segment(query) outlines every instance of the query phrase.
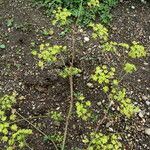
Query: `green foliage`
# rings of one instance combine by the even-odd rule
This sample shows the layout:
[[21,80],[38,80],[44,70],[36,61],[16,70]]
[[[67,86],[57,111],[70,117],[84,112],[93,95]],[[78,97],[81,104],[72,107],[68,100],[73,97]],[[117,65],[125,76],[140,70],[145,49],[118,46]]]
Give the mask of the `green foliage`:
[[130,48],[130,52],[129,50],[128,56],[132,58],[136,58],[145,57],[146,56],[146,52],[144,46],[140,45],[139,42],[135,42],[135,41],[131,43],[133,44]]
[[8,19],[6,23],[7,27],[12,27],[14,22],[14,19],[12,18],[10,19]]
[[[4,95],[4,96],[0,98],[0,142],[6,143],[4,144],[8,146],[7,147],[6,150],[15,150],[16,148],[17,147],[22,148],[26,146],[25,139],[26,139],[28,135],[32,134],[32,130],[28,129],[19,129],[18,125],[14,122],[17,120],[17,116],[12,108],[12,107],[16,102],[16,94],[15,92],[11,95]],[[9,116],[7,115],[8,113],[10,114]]]
[[107,28],[105,28],[102,24],[98,24],[90,23],[89,26],[90,28],[91,26],[94,32],[93,31],[92,36],[94,39],[99,38],[103,40],[103,41],[107,41],[108,39],[108,32]]
[[16,93],[15,92],[11,95],[4,95],[4,96],[0,98],[0,110],[7,111],[5,110],[10,110],[13,104],[14,105],[16,103],[16,99],[15,96],[16,98]]
[[131,99],[127,98],[126,95],[126,90],[124,87],[121,91],[119,88],[113,88],[111,92],[112,92],[110,95],[111,98],[118,101],[119,103],[119,107],[118,109],[121,113],[129,118],[135,114],[136,113],[140,111],[139,107],[133,105]]
[[54,34],[54,31],[51,29],[44,29],[42,32],[42,34],[46,36],[50,36]]
[[51,111],[50,114],[51,119],[55,121],[55,122],[59,122],[63,120],[61,112],[53,111]]
[[[139,111],[139,108],[133,105],[130,99],[126,97],[126,92],[125,88],[122,90],[120,90],[119,85],[119,81],[118,79],[114,79],[116,69],[113,67],[112,66],[109,70],[108,67],[109,66],[104,65],[102,66],[100,66],[96,67],[96,69],[95,74],[91,76],[92,80],[96,81],[103,86],[102,89],[104,93],[109,93],[109,98],[110,96],[111,100],[117,100],[119,102],[119,106],[118,109],[120,112],[122,114],[129,118]],[[131,73],[136,70],[135,66],[132,64],[126,63],[124,69],[127,73]],[[112,86],[109,88],[110,84]]]
[[57,134],[49,134],[49,135],[44,137],[44,140],[47,141],[53,141],[57,143],[61,143],[63,139],[63,136],[59,133]]
[[77,23],[84,26],[89,24],[91,21],[95,21],[98,17],[100,22],[108,24],[111,19],[112,19],[111,14],[111,9],[118,4],[118,0],[101,0],[103,1],[95,0],[33,0],[33,2],[41,6],[46,8],[48,15],[49,13],[52,17],[53,11],[54,13],[53,17],[55,18],[54,24],[58,21],[62,25],[68,23],[68,19],[67,19],[69,16],[69,20],[73,20],[76,19],[78,20]]
[[117,51],[116,46],[117,46],[117,42],[114,42],[110,41],[112,42],[107,42],[104,44],[102,46],[103,49],[102,49],[105,53],[105,51],[112,52],[116,52]]
[[43,68],[46,63],[52,63],[58,61],[57,56],[59,54],[62,52],[66,51],[66,46],[61,46],[55,45],[51,47],[49,44],[49,43],[45,44],[41,44],[39,47],[40,51],[39,54],[37,51],[33,50],[32,53],[33,55],[38,57],[40,59],[38,63],[38,66],[42,68]]
[[0,42],[0,49],[5,49],[6,48],[5,44],[1,44]]
[[73,67],[65,67],[64,70],[62,70],[59,74],[61,77],[66,78],[68,77],[77,75],[81,73],[81,70],[77,68]]
[[114,77],[115,69],[114,67],[111,67],[109,70],[108,67],[105,65],[101,66],[96,67],[95,74],[94,74],[90,77],[95,81],[96,81],[100,84],[104,83],[108,84],[110,82],[110,78],[111,79]]
[[124,67],[124,69],[126,72],[127,73],[132,73],[132,72],[137,70],[134,64],[128,63],[126,63]]
[[71,12],[65,8],[58,7],[58,9],[53,11],[54,15],[55,13],[55,18],[52,23],[54,25],[56,25],[57,21],[58,23],[59,21],[60,25],[65,25],[69,23],[68,17],[72,16],[71,15]]
[[87,118],[88,120],[91,116],[91,112],[89,110],[90,105],[91,107],[91,102],[89,101],[85,101],[85,96],[84,98],[83,94],[79,93],[76,93],[75,95],[78,101],[77,101],[75,105],[76,105],[76,112],[79,118],[84,119],[82,120],[87,121]]
[[102,43],[102,48],[103,52],[117,52],[117,48],[120,47],[127,49],[129,49],[129,45],[126,43],[119,43],[112,41],[108,42],[107,42],[103,44]]
[[123,146],[122,145],[118,139],[119,139],[119,136],[114,134],[112,135],[108,135],[108,136],[101,133],[97,133],[93,132],[91,133],[89,138],[85,137],[83,140],[83,143],[87,144],[90,143],[90,145],[88,149],[89,150],[121,150]]

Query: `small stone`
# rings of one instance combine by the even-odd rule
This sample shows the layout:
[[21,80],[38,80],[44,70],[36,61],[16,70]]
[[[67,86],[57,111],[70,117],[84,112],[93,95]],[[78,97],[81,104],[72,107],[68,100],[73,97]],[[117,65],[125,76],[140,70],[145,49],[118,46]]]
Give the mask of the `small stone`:
[[80,29],[79,32],[82,33],[83,31],[83,29]]
[[115,108],[114,107],[110,108],[113,110],[111,111],[115,111]]
[[150,101],[146,101],[146,103],[145,101],[146,105],[150,106],[148,105],[150,105]]
[[87,83],[87,85],[89,88],[93,88],[94,87],[92,83]]
[[112,30],[116,31],[117,29],[117,27],[112,27]]
[[107,128],[111,126],[111,122],[108,122],[106,125]]
[[109,131],[113,132],[113,128],[109,128]]
[[131,6],[132,9],[135,9],[135,6]]
[[144,65],[147,66],[150,64],[146,62],[145,63],[144,61]]
[[132,136],[130,135],[132,134],[127,134],[128,137]]
[[143,100],[147,100],[149,98],[147,96],[143,95],[142,98]]
[[89,40],[89,37],[84,37],[84,42],[89,42],[90,38]]
[[150,128],[146,128],[145,130],[145,134],[150,135]]
[[140,111],[139,113],[139,117],[142,118],[144,117],[145,113],[145,111]]
[[102,103],[101,102],[97,102],[97,104],[99,107]]
[[35,105],[33,105],[32,109],[34,110],[35,109]]
[[145,0],[141,0],[142,3],[146,4],[146,1]]

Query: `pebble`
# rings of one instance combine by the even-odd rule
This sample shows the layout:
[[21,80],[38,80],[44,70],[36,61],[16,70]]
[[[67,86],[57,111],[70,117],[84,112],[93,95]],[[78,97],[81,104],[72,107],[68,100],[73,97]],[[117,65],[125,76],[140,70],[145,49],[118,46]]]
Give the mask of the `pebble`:
[[148,105],[150,105],[150,101],[146,101],[146,105],[150,106]]
[[135,6],[131,6],[132,9],[135,9]]
[[143,100],[147,100],[149,98],[147,96],[143,95],[142,98]]
[[144,61],[144,65],[147,66],[150,64],[146,62],[145,63]]
[[145,134],[150,135],[150,128],[145,128]]
[[111,126],[112,123],[110,122],[109,121],[106,125],[107,128]]
[[142,3],[146,4],[146,1],[145,0],[141,0]]
[[90,38],[89,40],[89,37],[84,37],[84,42],[89,42]]
[[113,128],[109,128],[109,131],[113,132],[114,131]]
[[145,111],[140,111],[139,113],[139,117],[142,118],[144,117],[145,113]]
[[102,103],[101,102],[97,102],[97,104],[99,107]]
[[94,87],[92,83],[87,83],[87,85],[89,88],[93,88]]
[[79,32],[82,33],[83,33],[83,29],[80,29]]
[[115,111],[115,108],[114,107],[110,108],[113,110],[111,111]]

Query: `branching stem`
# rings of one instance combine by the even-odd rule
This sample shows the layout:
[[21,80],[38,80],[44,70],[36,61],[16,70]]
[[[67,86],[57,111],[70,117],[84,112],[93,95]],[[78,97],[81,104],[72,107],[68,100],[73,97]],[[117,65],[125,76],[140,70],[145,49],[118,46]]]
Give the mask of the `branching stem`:
[[[27,122],[40,133],[44,136],[48,136],[47,135],[33,124],[23,116],[18,112],[16,111],[14,112],[24,120]],[[58,150],[58,149],[54,141],[52,139],[51,141],[53,144],[56,150]]]

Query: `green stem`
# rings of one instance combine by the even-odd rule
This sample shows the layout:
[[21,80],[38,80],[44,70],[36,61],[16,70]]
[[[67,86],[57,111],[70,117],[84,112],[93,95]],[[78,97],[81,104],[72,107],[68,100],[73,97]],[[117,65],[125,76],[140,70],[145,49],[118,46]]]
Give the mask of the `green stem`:
[[[48,116],[34,116],[30,118],[25,118],[28,120],[37,119],[44,118],[48,118]],[[23,121],[26,121],[24,119],[20,119],[13,122],[10,122],[11,124]]]
[[[29,121],[23,116],[18,112],[16,110],[15,113],[27,122],[33,127],[40,133],[44,136],[48,136],[47,135],[33,124]],[[52,139],[51,141],[53,144],[56,150],[58,150],[58,149],[54,141]]]

